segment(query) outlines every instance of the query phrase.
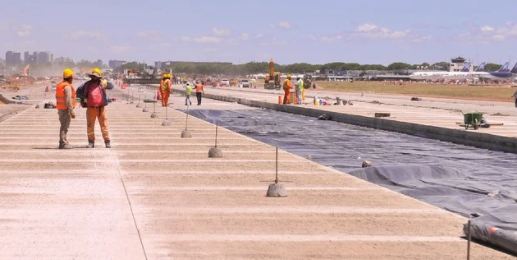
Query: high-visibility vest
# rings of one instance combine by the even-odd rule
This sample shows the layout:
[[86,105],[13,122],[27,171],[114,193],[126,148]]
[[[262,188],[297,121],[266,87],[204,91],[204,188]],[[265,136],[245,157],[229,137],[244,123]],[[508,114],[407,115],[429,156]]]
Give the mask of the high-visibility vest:
[[202,93],[203,91],[203,85],[201,84],[197,84],[195,87],[196,94],[197,93]]
[[162,80],[161,83],[161,91],[163,92],[167,92],[171,91],[171,81],[168,79],[164,80]]
[[187,87],[186,85],[186,89],[185,92],[186,90],[186,95],[191,95],[193,91],[192,86],[188,85]]
[[69,83],[65,81],[61,81],[56,87],[56,96],[55,94],[56,100],[56,108],[59,110],[67,110],[68,108],[66,104],[65,87],[70,86],[72,91],[71,95],[71,99],[72,107],[75,108],[76,106],[76,91],[74,87]]
[[304,84],[303,80],[298,80],[297,82],[297,86],[299,90],[302,90],[304,88]]
[[291,80],[287,79],[284,81],[283,88],[285,92],[290,91],[291,87]]

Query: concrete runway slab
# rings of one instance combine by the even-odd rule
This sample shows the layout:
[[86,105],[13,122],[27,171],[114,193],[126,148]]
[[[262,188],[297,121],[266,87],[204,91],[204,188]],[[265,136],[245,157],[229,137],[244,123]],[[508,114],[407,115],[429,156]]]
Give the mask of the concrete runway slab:
[[[58,119],[55,111],[32,108],[0,123],[0,230],[9,237],[0,245],[0,258],[7,259],[302,259],[310,258],[347,259],[465,259],[467,242],[460,237],[465,219],[440,209],[284,152],[280,152],[280,179],[285,181],[289,196],[285,198],[269,198],[265,196],[267,186],[274,178],[274,148],[238,134],[220,128],[225,158],[213,160],[207,158],[208,148],[212,146],[213,125],[194,118],[190,120],[194,139],[177,139],[183,129],[183,113],[170,109],[169,114],[175,127],[161,128],[161,120],[151,118],[133,105],[117,102],[108,106],[113,148],[103,148],[99,128],[96,132],[99,145],[94,149],[80,148],[68,150],[57,150]],[[79,148],[86,145],[85,134],[84,109],[79,109],[70,131],[70,141]],[[474,243],[473,259],[513,259],[505,254]],[[203,107],[222,107],[222,103],[207,100]],[[223,104],[227,108],[246,109],[235,104]],[[173,97],[174,103],[181,104],[183,98]]]

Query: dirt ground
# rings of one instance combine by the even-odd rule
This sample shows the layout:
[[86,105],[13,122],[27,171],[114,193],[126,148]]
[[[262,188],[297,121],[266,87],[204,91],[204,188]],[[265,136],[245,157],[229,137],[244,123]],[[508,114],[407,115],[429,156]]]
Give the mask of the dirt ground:
[[404,83],[400,86],[398,83],[372,82],[361,81],[351,82],[333,82],[317,82],[318,88],[326,90],[347,92],[351,92],[355,93],[360,92],[373,93],[396,94],[411,95],[423,97],[434,97],[458,99],[478,100],[485,101],[498,101],[513,102],[512,95],[517,89],[508,85],[494,86],[471,86],[467,85],[412,83]]

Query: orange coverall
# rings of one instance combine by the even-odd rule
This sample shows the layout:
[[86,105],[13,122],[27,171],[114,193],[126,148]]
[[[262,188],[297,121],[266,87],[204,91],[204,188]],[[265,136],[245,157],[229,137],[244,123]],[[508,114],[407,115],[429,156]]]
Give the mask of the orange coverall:
[[164,81],[163,79],[160,85],[160,93],[161,97],[162,107],[166,107],[168,104],[169,97],[172,89],[172,85],[170,80],[169,79],[165,79]]
[[292,83],[290,79],[286,79],[283,84],[284,95],[283,104],[289,104],[290,102],[290,92],[292,87]]

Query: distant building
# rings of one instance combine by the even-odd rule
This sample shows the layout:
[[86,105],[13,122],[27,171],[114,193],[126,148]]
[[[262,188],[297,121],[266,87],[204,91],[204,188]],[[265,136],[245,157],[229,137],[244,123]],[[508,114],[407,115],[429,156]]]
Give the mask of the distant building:
[[171,61],[161,62],[163,61],[156,61],[155,64],[155,69],[159,71],[160,71],[165,68],[168,67],[172,67],[173,62]]
[[[462,71],[465,67],[466,65],[470,66],[471,65],[467,63],[465,58],[461,57],[459,57],[451,59],[451,63],[449,67],[450,72],[458,72]],[[469,72],[471,69],[472,68],[469,68]]]
[[33,52],[31,55],[28,51],[24,51],[24,64],[36,65],[37,64],[43,65],[48,64],[53,62],[53,55],[49,52]]
[[120,60],[109,60],[108,63],[109,67],[113,69],[116,69],[127,63],[126,61]]
[[7,67],[13,67],[18,66],[22,64],[21,55],[21,53],[17,52],[7,51],[5,55],[6,59],[5,57],[6,62],[5,62]]
[[36,55],[36,64],[47,64],[51,63],[51,54],[48,52],[37,52]]

